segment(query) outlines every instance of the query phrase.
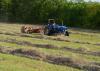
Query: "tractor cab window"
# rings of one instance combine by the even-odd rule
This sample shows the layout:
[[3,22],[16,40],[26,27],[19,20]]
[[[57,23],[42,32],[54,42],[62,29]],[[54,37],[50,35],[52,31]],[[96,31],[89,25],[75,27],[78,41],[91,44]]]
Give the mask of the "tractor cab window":
[[55,24],[55,20],[53,19],[49,19],[48,22],[48,24],[52,24],[51,25]]

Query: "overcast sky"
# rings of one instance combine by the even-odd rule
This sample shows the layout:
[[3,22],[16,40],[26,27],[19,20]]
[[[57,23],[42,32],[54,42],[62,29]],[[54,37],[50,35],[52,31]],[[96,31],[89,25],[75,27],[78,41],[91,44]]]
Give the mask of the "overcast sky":
[[100,0],[95,0],[98,1],[100,2]]
[[[92,1],[100,2],[100,0],[91,0]],[[85,0],[85,1],[89,1],[89,0]]]
[[100,0],[93,0],[91,1],[96,1],[100,2]]
[[96,0],[99,1],[100,3],[100,0]]
[[[100,0],[83,0],[87,2],[89,1],[96,2],[100,2]],[[74,1],[76,0],[72,0],[70,1]],[[67,0],[69,1],[71,0]],[[80,0],[78,0],[78,1],[79,1]]]

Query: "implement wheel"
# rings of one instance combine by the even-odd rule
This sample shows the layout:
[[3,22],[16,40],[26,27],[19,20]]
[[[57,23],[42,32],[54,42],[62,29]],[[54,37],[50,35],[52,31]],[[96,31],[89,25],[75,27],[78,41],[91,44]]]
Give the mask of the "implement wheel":
[[25,26],[22,26],[21,29],[21,33],[25,33]]

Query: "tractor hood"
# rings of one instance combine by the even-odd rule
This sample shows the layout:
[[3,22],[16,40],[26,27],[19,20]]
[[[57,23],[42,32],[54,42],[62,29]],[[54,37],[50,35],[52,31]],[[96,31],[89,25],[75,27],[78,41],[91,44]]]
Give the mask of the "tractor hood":
[[68,29],[68,27],[64,26],[62,26],[55,24],[54,25],[48,24],[48,29],[51,30],[54,28],[55,30],[64,31]]
[[65,26],[59,26],[59,28],[63,30],[67,30],[69,28]]

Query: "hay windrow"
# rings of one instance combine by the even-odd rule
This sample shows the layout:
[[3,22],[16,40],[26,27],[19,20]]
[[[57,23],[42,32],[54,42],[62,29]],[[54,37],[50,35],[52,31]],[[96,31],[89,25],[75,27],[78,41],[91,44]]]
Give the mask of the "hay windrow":
[[100,71],[100,66],[94,65],[90,64],[92,65],[87,65],[83,66],[83,68],[82,69],[86,71]]
[[77,49],[69,47],[60,47],[49,44],[34,44],[30,42],[26,41],[19,41],[15,39],[9,39],[5,40],[0,40],[0,42],[14,43],[15,44],[19,45],[28,46],[40,48],[53,49],[57,50],[70,51],[76,53],[85,54],[89,55],[100,56],[100,52],[98,51],[96,51],[92,52],[94,51],[89,51],[84,48],[77,48]]
[[86,61],[80,60],[82,62],[78,62],[80,61],[70,57],[68,57],[57,56],[51,55],[47,55],[43,53],[36,50],[30,49],[32,50],[28,49],[14,49],[12,50],[8,48],[9,49],[4,49],[7,47],[0,47],[0,53],[10,54],[14,55],[21,56],[33,59],[42,60],[49,63],[60,65],[69,66],[74,68],[83,69],[81,70],[95,71],[99,71],[100,70],[100,66],[99,65],[91,64],[91,63]]
[[48,37],[41,35],[43,36],[32,36],[27,34],[17,33],[9,33],[7,32],[3,33],[5,32],[0,32],[0,34],[9,35],[14,36],[27,37],[31,38],[44,39],[52,40],[59,41],[70,42],[82,44],[90,44],[100,46],[100,43],[94,43],[94,44],[90,42],[86,42],[77,40],[71,40],[59,38],[54,38]]
[[34,59],[41,60],[45,60],[46,56],[45,54],[40,52],[36,50],[28,49],[30,50],[22,49],[18,49],[11,51],[11,54],[15,55],[20,54],[23,56]]

